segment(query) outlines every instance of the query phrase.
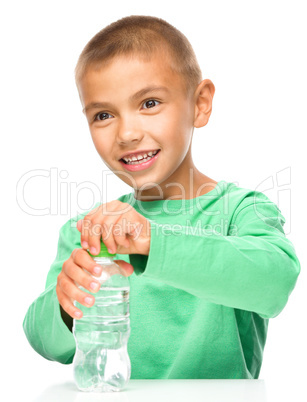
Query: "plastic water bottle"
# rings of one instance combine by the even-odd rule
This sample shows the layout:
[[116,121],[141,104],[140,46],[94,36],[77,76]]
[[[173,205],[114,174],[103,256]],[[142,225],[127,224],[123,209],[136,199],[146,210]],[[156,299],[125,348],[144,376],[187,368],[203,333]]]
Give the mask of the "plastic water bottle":
[[114,261],[115,254],[109,253],[105,244],[101,242],[101,252],[95,256],[88,252],[102,269],[101,277],[97,278],[100,282],[100,290],[95,294],[80,286],[80,289],[95,296],[95,304],[91,307],[86,307],[75,301],[75,305],[84,313],[80,320],[73,320],[73,332],[76,343],[76,351],[73,362],[75,383],[80,390],[85,391],[103,392],[120,391],[127,385],[131,374],[131,365],[127,350],[127,344],[130,334],[129,294],[130,288],[129,281],[123,270]]

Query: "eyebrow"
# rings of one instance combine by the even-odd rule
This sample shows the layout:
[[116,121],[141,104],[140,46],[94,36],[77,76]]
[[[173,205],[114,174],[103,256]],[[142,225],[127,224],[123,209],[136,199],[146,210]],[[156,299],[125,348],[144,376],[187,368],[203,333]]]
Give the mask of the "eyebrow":
[[[136,92],[136,93],[129,97],[129,101],[132,102],[145,95],[152,92],[161,91],[169,92],[169,88],[162,86],[150,86],[142,89]],[[108,108],[114,106],[110,103],[108,102],[92,102],[86,106],[83,110],[83,114],[84,113],[91,109],[104,108]]]

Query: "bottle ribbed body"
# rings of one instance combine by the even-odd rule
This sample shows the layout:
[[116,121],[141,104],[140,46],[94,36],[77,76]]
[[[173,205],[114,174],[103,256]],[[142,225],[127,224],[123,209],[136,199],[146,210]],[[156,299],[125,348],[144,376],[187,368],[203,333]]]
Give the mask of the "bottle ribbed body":
[[[130,334],[129,296],[130,288],[128,279],[112,258],[94,258],[97,264],[101,265],[103,270],[100,278],[95,278],[100,281],[101,286],[99,292],[93,293],[95,300],[93,307],[86,307],[75,301],[75,305],[83,312],[82,318],[78,320],[74,319],[73,332],[76,342],[76,351],[73,362],[74,368],[74,378],[79,390],[101,392],[119,391],[124,388],[130,379],[131,371],[131,365],[127,350],[127,345]],[[84,288],[79,287],[85,292],[91,293]]]

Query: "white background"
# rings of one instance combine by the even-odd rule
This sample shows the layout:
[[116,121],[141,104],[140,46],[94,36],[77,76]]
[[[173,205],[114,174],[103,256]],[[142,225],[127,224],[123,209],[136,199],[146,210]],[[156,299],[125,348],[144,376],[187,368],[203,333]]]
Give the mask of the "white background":
[[[106,184],[102,179],[107,170],[93,145],[74,82],[74,70],[79,54],[90,38],[106,25],[122,17],[135,14],[156,16],[166,20],[184,33],[195,50],[204,78],[212,79],[216,89],[210,123],[203,128],[194,130],[193,157],[198,169],[213,179],[234,182],[241,187],[262,191],[278,205],[286,219],[285,232],[294,245],[302,267],[297,285],[282,313],[270,322],[260,379],[287,381],[296,388],[306,380],[306,241],[306,141],[307,81],[306,42],[307,34],[305,5],[303,1],[191,1],[186,2],[146,1],[28,1],[2,2],[0,13],[1,45],[1,137],[3,142],[1,155],[2,265],[2,361],[7,373],[8,389],[18,384],[16,392],[32,389],[28,400],[36,399],[49,385],[72,380],[72,367],[45,360],[31,349],[23,332],[22,322],[29,306],[44,289],[47,272],[56,255],[59,229],[68,219],[92,207],[98,201],[108,202],[132,190],[111,173]],[[44,208],[43,216],[37,213]]]

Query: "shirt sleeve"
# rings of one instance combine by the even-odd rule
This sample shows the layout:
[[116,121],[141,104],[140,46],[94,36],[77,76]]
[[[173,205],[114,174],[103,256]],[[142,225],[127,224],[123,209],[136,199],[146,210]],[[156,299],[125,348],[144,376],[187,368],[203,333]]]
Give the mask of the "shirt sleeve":
[[257,197],[247,197],[239,204],[232,217],[231,229],[227,235],[217,234],[213,231],[208,231],[197,234],[193,233],[190,227],[183,227],[178,231],[178,225],[164,225],[151,221],[151,234],[150,251],[148,256],[135,254],[129,255],[130,262],[133,266],[136,275],[142,275],[160,281],[188,292],[209,302],[258,313],[262,318],[272,318],[278,315],[287,303],[288,298],[296,283],[300,270],[300,264],[295,252],[293,245],[286,237],[283,230],[285,220],[277,206],[262,193]]
[[57,255],[49,270],[46,282],[45,291],[30,305],[23,322],[23,328],[26,336],[30,344],[34,350],[47,359],[57,361],[61,363],[68,364],[72,362],[76,347],[73,335],[64,322],[61,316],[60,307],[57,297],[56,291],[57,277],[61,270],[63,264],[70,256],[73,249],[81,247],[80,240],[80,233],[76,227],[77,220],[72,219],[67,222],[61,227],[59,235]]

